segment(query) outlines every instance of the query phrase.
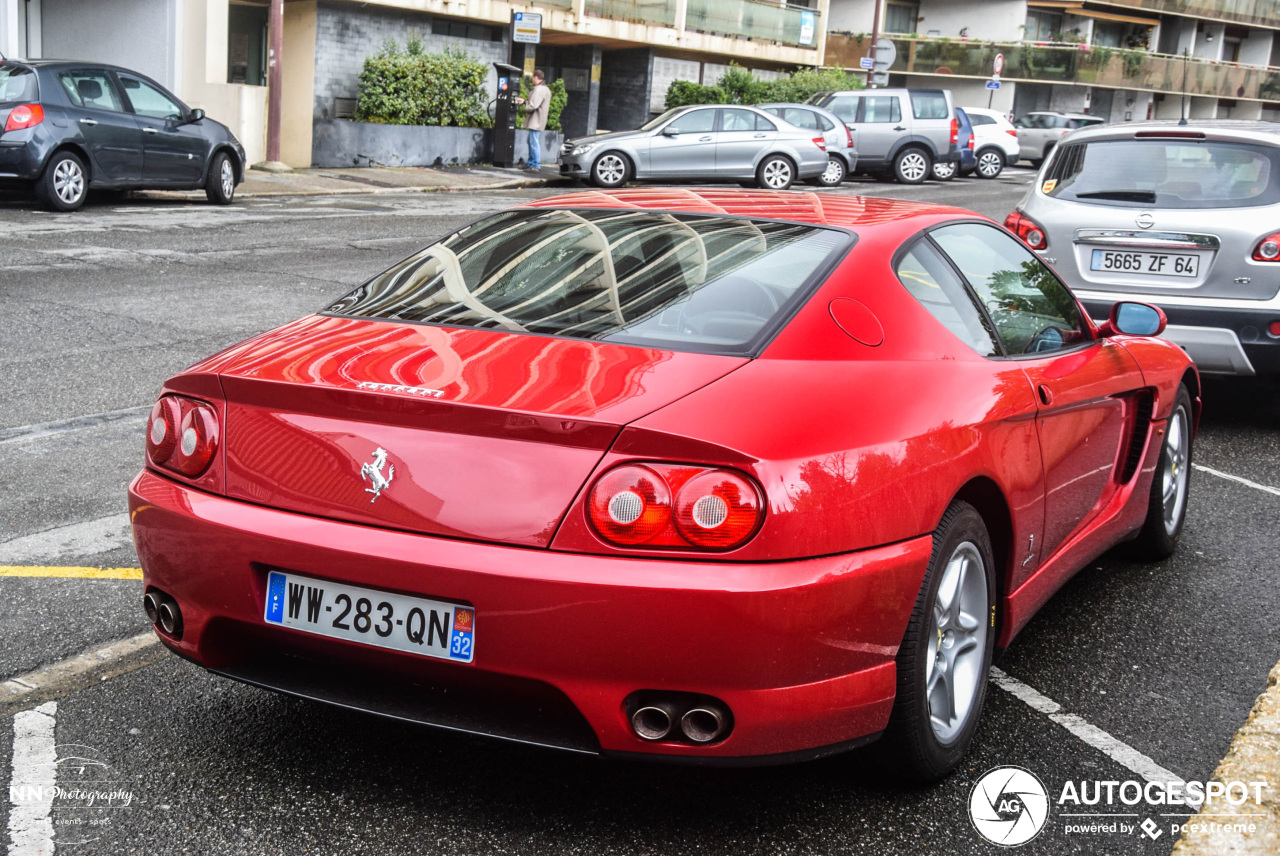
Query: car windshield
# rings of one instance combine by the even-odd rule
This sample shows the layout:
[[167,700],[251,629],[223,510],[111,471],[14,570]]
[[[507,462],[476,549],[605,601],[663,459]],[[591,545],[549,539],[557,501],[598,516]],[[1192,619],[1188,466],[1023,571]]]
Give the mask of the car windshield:
[[397,321],[515,331],[711,353],[752,354],[807,297],[829,262],[853,243],[849,233],[812,225],[731,217],[645,211],[556,210],[514,210],[488,217],[466,227],[378,275],[327,308],[331,314]]
[[1118,206],[1148,206],[1173,209],[1223,208],[1266,205],[1280,202],[1280,150],[1268,146],[1174,138],[1166,139],[1108,140],[1062,145],[1042,182],[1047,196],[1091,204]]
[[644,131],[653,130],[686,108],[673,108],[650,120],[638,128]]
[[0,104],[31,102],[38,101],[38,90],[36,76],[32,70],[25,67],[9,64],[0,64]]

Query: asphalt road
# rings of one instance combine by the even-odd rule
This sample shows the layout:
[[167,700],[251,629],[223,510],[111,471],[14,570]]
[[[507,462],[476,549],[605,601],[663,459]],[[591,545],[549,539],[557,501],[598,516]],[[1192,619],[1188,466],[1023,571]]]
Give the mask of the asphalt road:
[[[967,767],[933,788],[892,786],[867,752],[778,769],[716,770],[604,762],[437,732],[285,698],[227,681],[167,655],[152,664],[55,698],[58,754],[87,758],[78,770],[131,793],[130,803],[81,807],[64,797],[53,807],[59,853],[378,853],[911,854],[995,852],[974,831],[965,809],[976,778],[991,767],[1018,764],[1037,774],[1055,797],[1066,781],[1139,779],[1123,751],[1102,752],[1022,700],[994,687]],[[13,199],[0,201],[0,565],[135,567],[138,561],[123,532],[126,483],[141,466],[145,412],[165,377],[224,346],[313,310],[371,274],[472,218],[554,190],[484,194],[402,194],[250,200],[227,209],[155,201],[95,203],[76,215],[48,215]],[[1005,672],[1111,736],[1119,745],[1184,779],[1207,779],[1280,655],[1280,588],[1273,583],[1280,496],[1196,470],[1186,533],[1174,559],[1144,566],[1109,553],[1077,576],[1031,622],[999,664]],[[0,576],[0,681],[146,629],[137,581]],[[1280,405],[1274,391],[1255,383],[1209,383],[1196,462],[1268,486],[1280,486]],[[952,202],[1002,220],[1026,188],[1030,172],[1010,171],[998,181],[961,180],[912,188],[860,180],[841,191]],[[1174,834],[1067,834],[1057,816],[1022,853],[1169,853]],[[15,705],[0,714],[0,779],[11,779]],[[21,821],[14,804],[0,805],[0,822],[11,830]]]

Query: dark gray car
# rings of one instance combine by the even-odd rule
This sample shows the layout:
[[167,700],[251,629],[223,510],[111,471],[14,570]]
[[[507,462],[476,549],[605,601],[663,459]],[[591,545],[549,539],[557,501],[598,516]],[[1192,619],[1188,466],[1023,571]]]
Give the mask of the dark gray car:
[[244,148],[227,127],[190,108],[150,78],[126,69],[95,63],[46,60],[19,61],[6,60],[0,67],[0,187],[33,190],[44,205],[58,211],[78,210],[90,189],[203,188],[212,203],[229,204],[246,168]]

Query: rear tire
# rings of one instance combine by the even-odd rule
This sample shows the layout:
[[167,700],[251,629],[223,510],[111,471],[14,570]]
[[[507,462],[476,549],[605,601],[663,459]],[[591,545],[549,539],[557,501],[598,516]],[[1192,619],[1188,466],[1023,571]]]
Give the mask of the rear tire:
[[993,179],[999,176],[1005,166],[1005,159],[1002,152],[994,148],[987,148],[979,151],[976,157],[976,174],[983,179]]
[[829,157],[827,170],[821,176],[807,180],[810,185],[828,187],[838,187],[843,183],[846,177],[846,166],[840,157],[833,155]]
[[1143,527],[1131,545],[1131,553],[1140,560],[1155,561],[1167,558],[1174,553],[1185,523],[1192,456],[1192,407],[1190,394],[1184,385],[1179,385],[1172,412],[1163,432],[1161,448],[1148,500],[1148,512]]
[[917,185],[922,183],[929,177],[933,163],[931,156],[921,148],[912,146],[903,149],[895,157],[893,163],[893,170],[894,176],[899,183]]
[[956,177],[958,171],[956,162],[951,162],[937,161],[932,166],[932,178],[938,181],[945,182],[950,181]]
[[71,151],[62,151],[54,154],[47,163],[44,172],[36,182],[35,188],[37,197],[44,207],[57,212],[69,212],[77,210],[83,206],[88,194],[89,178],[83,161]]
[[756,183],[759,188],[771,190],[788,190],[795,181],[796,170],[794,165],[789,158],[781,155],[772,155],[766,157],[759,165],[756,172]]
[[897,688],[890,720],[877,748],[890,773],[910,782],[926,783],[941,779],[958,767],[974,737],[984,702],[995,641],[995,566],[990,538],[981,516],[970,504],[957,500],[948,508],[934,534],[932,555],[896,659]]
[[210,203],[218,205],[230,205],[234,199],[235,187],[235,168],[229,156],[224,152],[217,152],[211,162],[205,188],[207,198]]
[[626,183],[631,173],[631,165],[627,157],[618,151],[608,151],[601,154],[593,163],[590,170],[591,182],[599,187],[609,189],[619,188]]

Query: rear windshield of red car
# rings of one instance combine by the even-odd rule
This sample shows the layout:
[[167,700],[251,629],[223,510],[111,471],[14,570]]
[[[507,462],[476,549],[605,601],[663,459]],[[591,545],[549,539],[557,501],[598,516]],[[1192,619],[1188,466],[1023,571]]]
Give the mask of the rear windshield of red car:
[[808,224],[731,217],[645,211],[541,209],[508,211],[475,222],[378,275],[327,308],[329,314],[405,322],[513,331],[699,352],[747,355],[755,353],[794,313],[854,239],[846,232]]
[[9,104],[34,102],[38,100],[38,88],[36,76],[32,69],[26,67],[8,63],[0,63],[0,104]]
[[1280,203],[1280,149],[1266,145],[1179,138],[1104,140],[1062,145],[1041,182],[1045,193],[1054,198],[1112,207],[1145,207],[1169,209],[1203,209],[1259,206]]

